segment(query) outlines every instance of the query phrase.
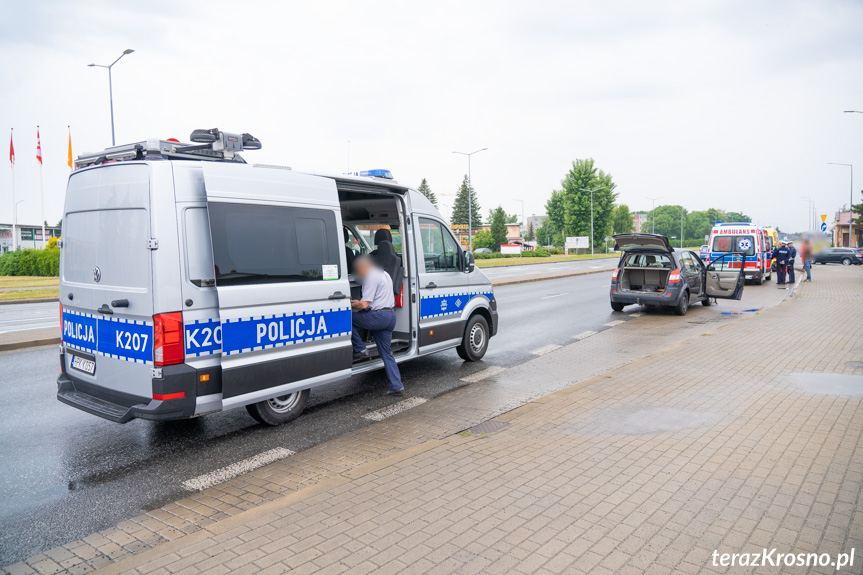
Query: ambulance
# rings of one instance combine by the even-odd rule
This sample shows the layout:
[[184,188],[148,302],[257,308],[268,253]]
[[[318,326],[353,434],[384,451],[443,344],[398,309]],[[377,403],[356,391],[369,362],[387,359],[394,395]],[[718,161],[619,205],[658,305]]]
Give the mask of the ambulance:
[[262,143],[248,134],[232,134],[213,129],[192,132],[192,144],[153,139],[80,156],[67,184],[60,263],[60,312],[62,327],[57,398],[70,406],[121,424],[133,419],[174,420],[242,407],[263,424],[278,425],[298,417],[306,405],[311,389],[384,366],[367,333],[362,333],[372,357],[353,361],[351,299],[360,299],[361,285],[351,269],[355,257],[367,254],[393,278],[396,319],[391,348],[397,363],[454,348],[465,362],[481,360],[498,328],[497,304],[490,279],[475,265],[472,253],[462,250],[439,211],[420,193],[395,181],[386,169],[351,175],[302,174],[287,167],[247,164],[238,152],[259,149]]
[[[772,276],[771,266],[772,256],[772,248],[771,241],[764,228],[751,222],[743,223],[717,223],[711,230],[708,242],[708,262],[728,253],[738,253],[745,254],[745,262],[744,267],[745,279],[760,285],[765,281],[769,281]],[[730,267],[741,266],[740,261],[727,263]]]

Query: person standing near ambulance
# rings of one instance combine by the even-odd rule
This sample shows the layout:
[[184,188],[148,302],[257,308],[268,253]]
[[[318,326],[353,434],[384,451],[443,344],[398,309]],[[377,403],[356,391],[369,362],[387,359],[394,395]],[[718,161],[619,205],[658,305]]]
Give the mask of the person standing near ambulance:
[[791,253],[787,246],[787,242],[784,240],[780,242],[780,247],[776,250],[774,257],[776,258],[777,264],[778,279],[777,284],[780,285],[784,285],[786,281],[787,268]]
[[793,240],[789,240],[787,247],[788,247],[790,254],[788,266],[788,283],[795,284],[795,273],[794,266],[797,254],[797,250],[793,244]]
[[362,300],[350,300],[353,313],[352,322],[353,326],[351,339],[353,348],[354,362],[371,357],[356,328],[371,330],[378,352],[383,361],[389,384],[389,390],[382,395],[389,396],[404,396],[404,388],[398,367],[392,354],[391,345],[392,335],[396,324],[395,303],[392,280],[388,273],[375,266],[371,258],[366,255],[360,255],[354,262],[354,273],[362,282]]

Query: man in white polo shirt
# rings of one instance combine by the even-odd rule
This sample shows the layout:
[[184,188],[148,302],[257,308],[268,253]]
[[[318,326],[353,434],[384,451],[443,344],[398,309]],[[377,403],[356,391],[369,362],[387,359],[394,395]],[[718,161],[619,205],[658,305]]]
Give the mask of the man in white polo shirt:
[[389,389],[384,395],[393,396],[404,396],[404,389],[396,362],[392,354],[391,347],[392,334],[396,323],[394,308],[395,303],[392,280],[387,273],[374,265],[370,257],[364,255],[356,258],[353,265],[354,274],[362,281],[362,300],[351,300],[351,306],[354,311],[352,320],[353,326],[352,335],[353,357],[355,362],[369,357],[369,353],[358,332],[357,327],[371,331],[376,344],[378,353],[383,360],[386,374],[390,384]]

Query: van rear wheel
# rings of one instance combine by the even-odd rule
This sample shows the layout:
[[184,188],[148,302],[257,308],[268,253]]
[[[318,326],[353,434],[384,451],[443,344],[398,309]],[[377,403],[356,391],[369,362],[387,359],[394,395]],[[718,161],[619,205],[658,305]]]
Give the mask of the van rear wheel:
[[278,426],[296,419],[303,411],[307,403],[310,394],[310,390],[306,389],[246,406],[248,413],[256,420],[261,423],[272,426]]
[[458,354],[463,360],[472,362],[481,360],[487,350],[489,338],[489,328],[486,320],[481,314],[476,314],[470,318],[467,323],[461,344],[456,349]]

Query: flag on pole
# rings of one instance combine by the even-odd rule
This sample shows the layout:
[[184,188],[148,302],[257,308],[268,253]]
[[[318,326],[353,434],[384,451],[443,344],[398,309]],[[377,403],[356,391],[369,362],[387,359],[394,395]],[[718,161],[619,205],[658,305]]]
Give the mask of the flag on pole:
[[72,141],[71,143],[71,131],[69,126],[67,126],[68,131],[68,158],[67,163],[70,169],[74,169],[73,166]]
[[15,160],[15,156],[13,140],[12,134],[10,132],[10,164],[14,167]]
[[40,136],[39,128],[37,125],[37,140],[36,157],[41,167],[42,163],[42,154]]

